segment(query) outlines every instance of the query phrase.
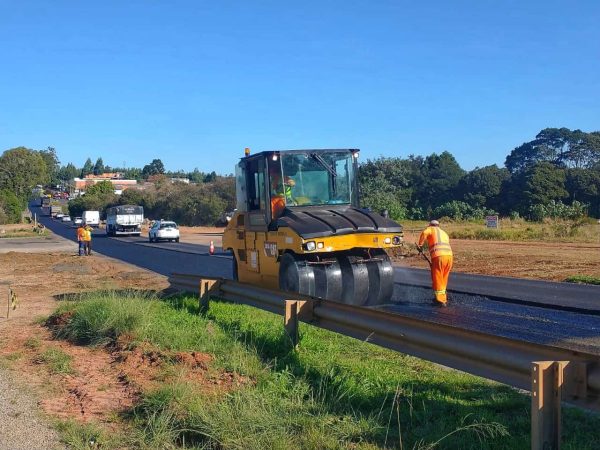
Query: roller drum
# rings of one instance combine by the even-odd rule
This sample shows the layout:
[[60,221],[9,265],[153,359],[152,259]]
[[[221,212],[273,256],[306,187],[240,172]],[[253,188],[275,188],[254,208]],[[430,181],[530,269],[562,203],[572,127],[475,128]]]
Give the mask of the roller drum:
[[394,275],[393,268],[389,256],[382,250],[375,250],[371,252],[372,261],[367,262],[369,281],[369,293],[366,305],[372,306],[384,304],[389,302],[393,294],[394,284]]
[[341,255],[339,259],[342,276],[342,294],[341,301],[344,303],[357,306],[361,306],[366,303],[369,295],[369,275],[367,266],[359,257],[352,255]]
[[340,263],[336,260],[333,260],[325,264],[318,264],[312,265],[315,279],[315,296],[325,299],[336,301],[340,301],[342,297],[342,271],[340,267]]
[[281,290],[314,296],[315,294],[315,275],[312,266],[308,265],[305,260],[290,253],[285,253],[281,258],[279,272],[279,286]]

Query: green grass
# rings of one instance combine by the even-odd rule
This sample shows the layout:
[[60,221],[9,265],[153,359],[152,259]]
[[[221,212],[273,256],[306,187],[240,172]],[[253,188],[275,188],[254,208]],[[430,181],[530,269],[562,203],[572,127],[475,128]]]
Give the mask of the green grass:
[[50,232],[46,229],[34,229],[33,226],[28,226],[24,225],[23,228],[14,228],[7,231],[1,232],[2,228],[0,225],[0,239],[20,238],[33,237],[45,237],[50,235]]
[[[513,220],[506,218],[501,218],[500,229],[488,229],[482,221],[450,221],[442,223],[442,227],[449,235],[453,239],[492,240],[507,241],[538,241],[542,240],[550,242],[586,242],[599,243],[598,232],[599,226],[594,220],[585,219],[574,221],[557,219],[553,220],[548,219],[543,222],[528,222],[522,219]],[[407,230],[419,231],[426,227],[426,222],[408,221],[402,223]]]
[[46,364],[51,373],[60,374],[72,374],[74,371],[71,365],[72,361],[72,357],[59,348],[53,347],[49,347],[36,357],[35,362]]
[[585,275],[576,275],[574,276],[570,276],[565,279],[566,282],[575,283],[585,284],[600,285],[600,278],[598,277],[591,276]]
[[[160,389],[144,393],[140,403],[122,418],[127,429],[117,444],[106,436],[95,437],[103,448],[124,447],[161,448],[285,449],[394,448],[529,449],[530,399],[510,388],[459,372],[441,369],[433,364],[307,325],[301,324],[301,346],[296,352],[283,332],[282,317],[248,307],[213,301],[208,313],[202,317],[198,315],[196,298],[175,297],[164,301],[139,295],[93,294],[64,304],[55,315],[69,313],[66,326],[56,331],[57,336],[82,344],[97,345],[126,337],[132,346],[147,343],[165,350],[192,350],[211,353],[216,357],[210,370],[235,372],[252,380],[221,395],[209,395],[195,385],[179,380],[164,384]],[[591,449],[600,447],[600,418],[571,408],[564,410],[564,449]],[[81,436],[70,426],[68,442],[85,442],[90,431],[85,427]]]

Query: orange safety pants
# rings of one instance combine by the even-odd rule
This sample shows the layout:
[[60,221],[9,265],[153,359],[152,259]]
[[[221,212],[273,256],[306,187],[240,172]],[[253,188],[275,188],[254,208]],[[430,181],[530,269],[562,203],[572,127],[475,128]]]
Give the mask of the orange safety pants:
[[453,256],[449,255],[447,256],[441,256],[432,258],[431,268],[432,284],[433,289],[436,301],[446,304],[447,298],[446,290],[449,276],[453,263]]

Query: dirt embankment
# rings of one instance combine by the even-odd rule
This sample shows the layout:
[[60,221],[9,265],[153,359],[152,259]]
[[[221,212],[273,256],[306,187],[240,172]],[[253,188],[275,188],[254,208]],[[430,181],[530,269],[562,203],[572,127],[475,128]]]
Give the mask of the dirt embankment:
[[74,256],[62,253],[29,255],[14,252],[0,255],[0,298],[5,298],[9,286],[17,293],[18,305],[6,319],[6,304],[0,311],[0,372],[7,369],[18,376],[18,387],[36,397],[41,410],[53,418],[72,419],[82,422],[106,423],[108,427],[119,428],[118,414],[131,409],[139,399],[143,392],[175,379],[197,384],[206,395],[217,394],[250,381],[232,372],[220,371],[212,368],[212,355],[196,352],[167,352],[145,345],[133,346],[126,337],[108,345],[96,347],[80,346],[55,338],[55,333],[68,322],[69,317],[62,315],[46,318],[58,308],[62,300],[86,291],[132,289],[160,291],[169,286],[165,277],[98,255],[87,257]]

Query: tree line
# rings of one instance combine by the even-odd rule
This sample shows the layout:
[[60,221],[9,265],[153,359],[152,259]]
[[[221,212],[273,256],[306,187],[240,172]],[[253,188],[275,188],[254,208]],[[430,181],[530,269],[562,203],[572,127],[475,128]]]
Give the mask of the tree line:
[[444,216],[456,219],[478,219],[493,213],[514,217],[522,217],[532,220],[541,220],[547,217],[572,219],[587,215],[600,218],[600,132],[586,132],[564,128],[548,128],[541,131],[534,139],[513,149],[506,158],[504,168],[493,165],[476,168],[470,171],[463,170],[451,153],[445,152],[424,157],[412,155],[406,158],[391,158],[383,157],[362,163],[359,178],[363,205],[378,211],[387,210],[391,217],[398,220],[407,219],[427,219]]
[[[382,157],[361,163],[359,178],[363,206],[379,212],[385,210],[396,220],[448,217],[456,219],[478,219],[492,213],[541,221],[545,217],[576,218],[587,215],[600,218],[600,132],[586,132],[564,128],[545,128],[532,140],[517,147],[508,154],[503,167],[492,165],[465,171],[450,152],[434,153],[428,156]],[[116,196],[111,183],[101,183],[89,188],[84,196],[71,201],[69,207],[72,215],[79,215],[87,209],[104,211],[107,206],[118,204],[138,204],[144,206],[147,216],[154,218],[169,218],[187,225],[211,225],[218,222],[223,213],[235,209],[235,189],[233,175],[221,176],[214,172],[206,173],[199,170],[168,172],[159,158],[140,168],[122,168],[105,166],[101,157],[94,164],[89,157],[80,169],[71,163],[61,166],[54,147],[38,150],[19,147],[4,152],[0,157],[0,223],[18,220],[35,185],[63,185],[74,178],[107,172],[120,172],[127,178],[151,183],[145,190],[126,189],[121,196]],[[188,178],[193,184],[171,183],[169,178]]]

